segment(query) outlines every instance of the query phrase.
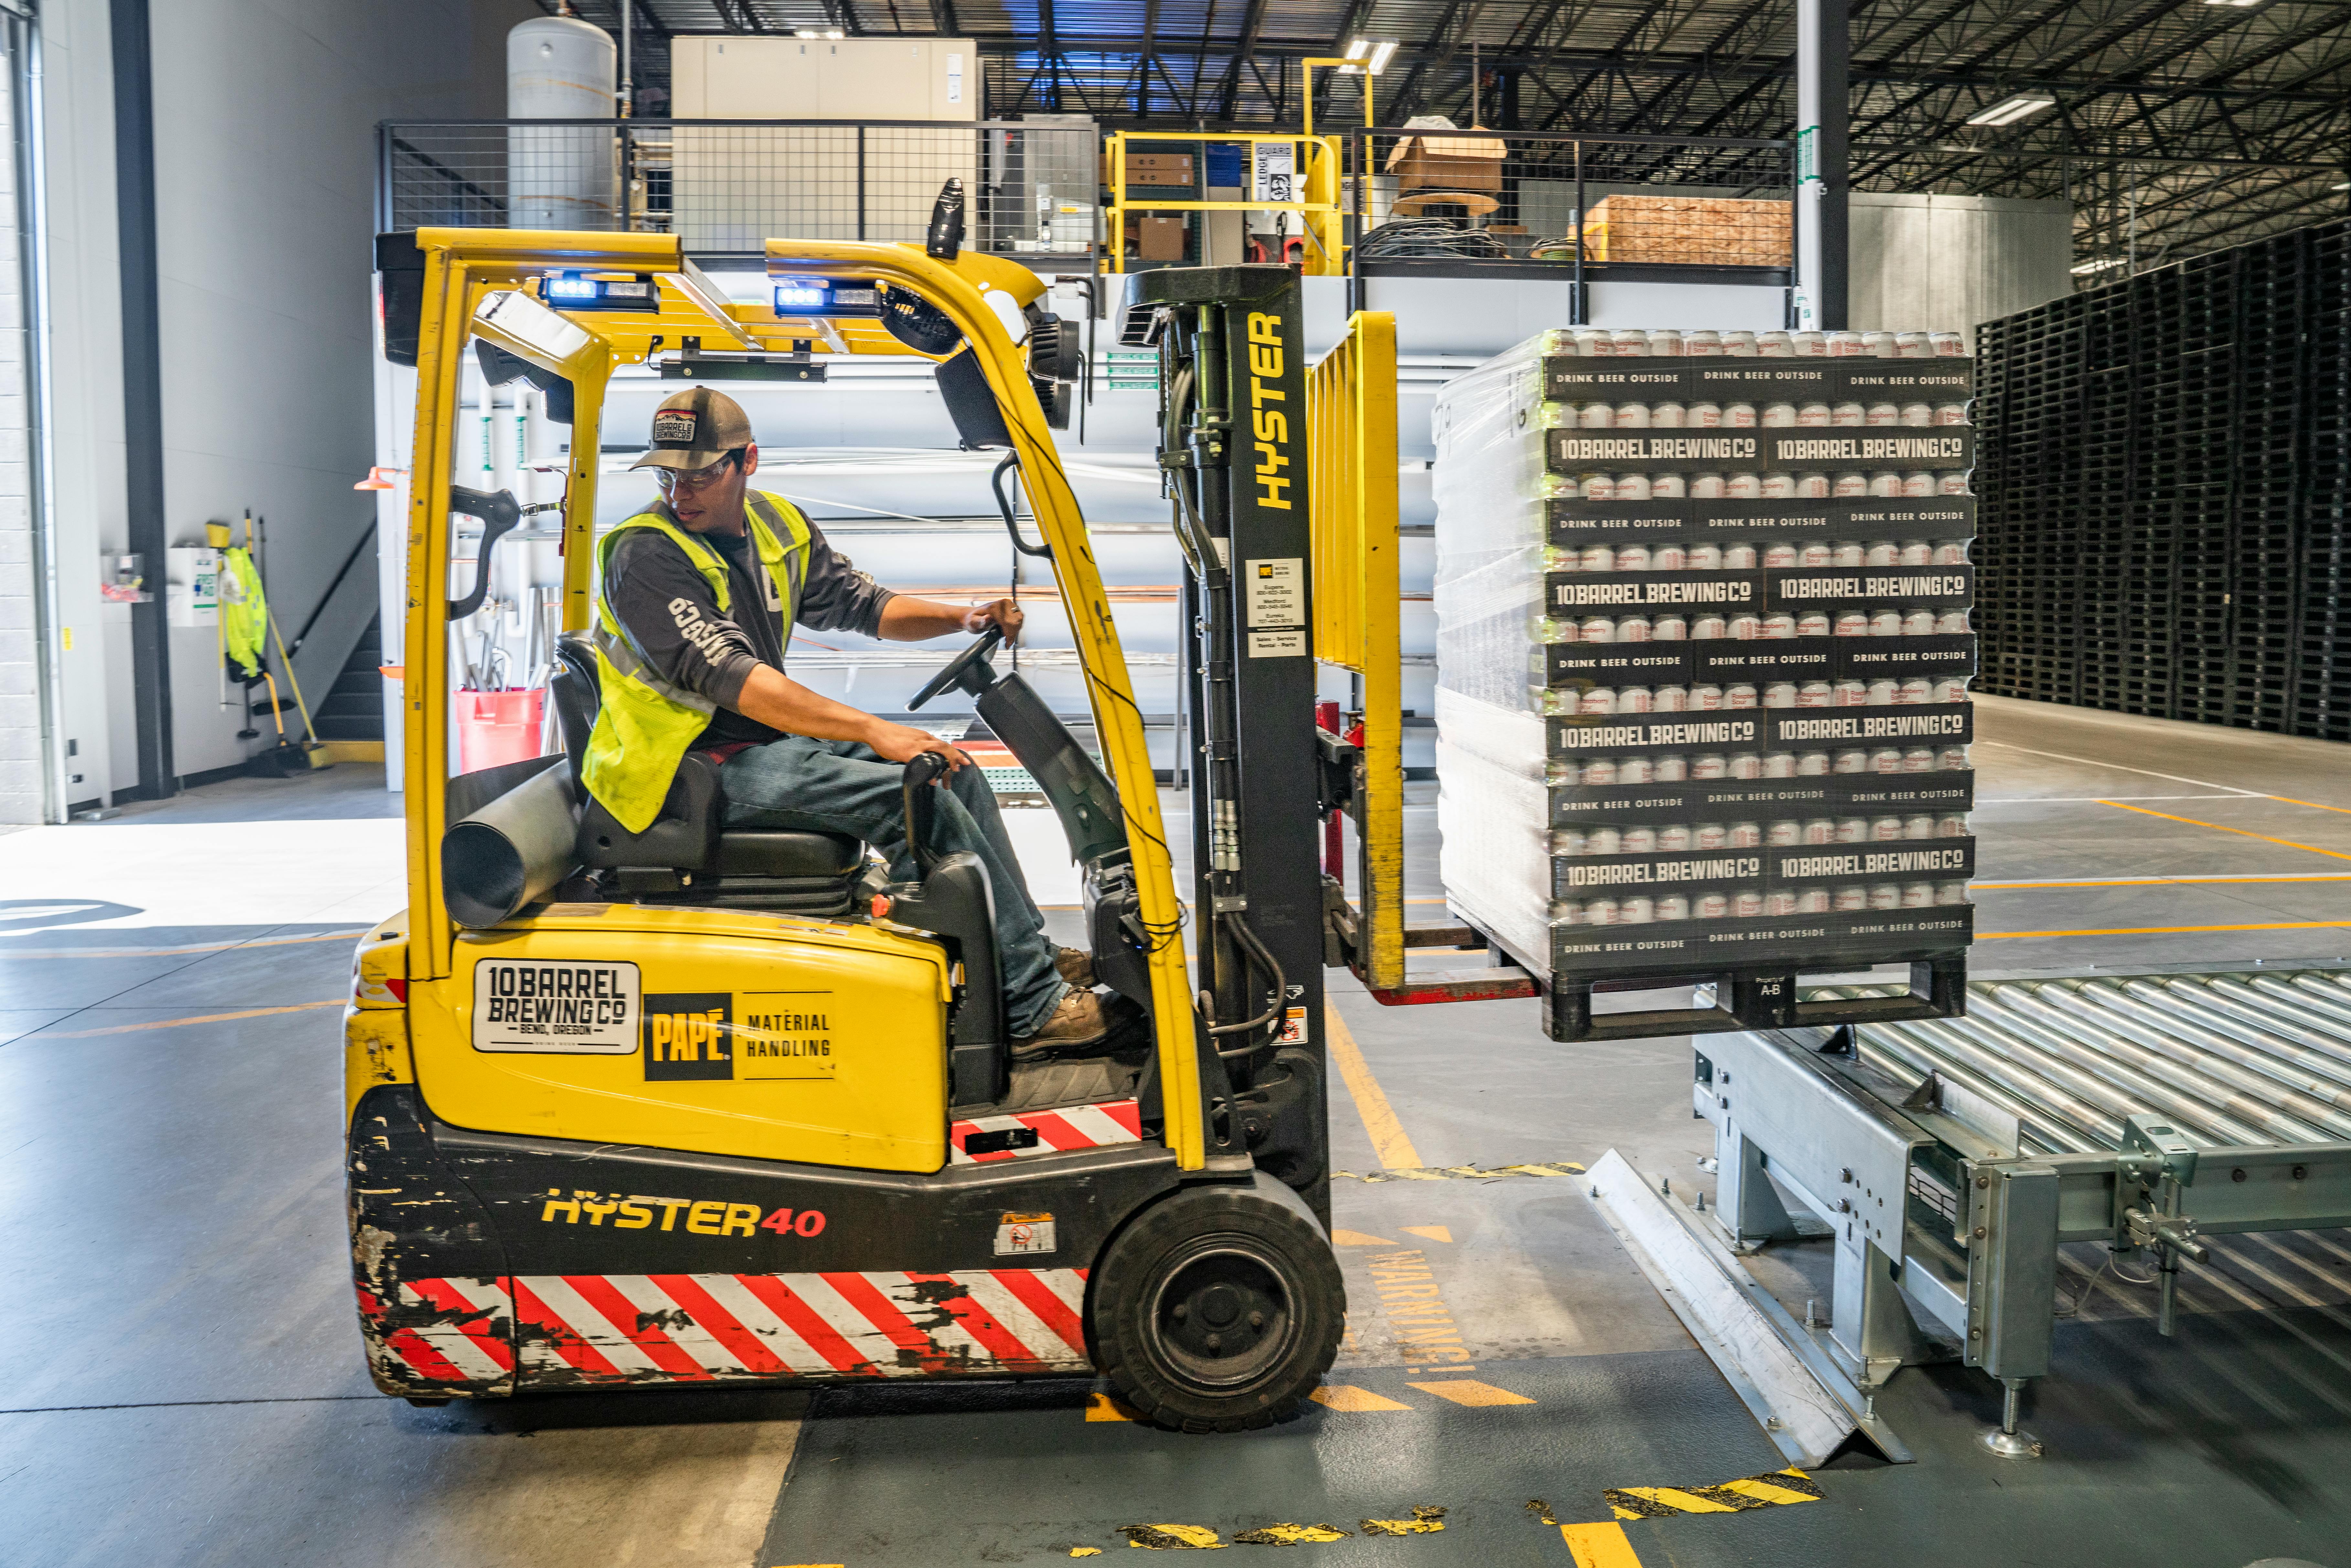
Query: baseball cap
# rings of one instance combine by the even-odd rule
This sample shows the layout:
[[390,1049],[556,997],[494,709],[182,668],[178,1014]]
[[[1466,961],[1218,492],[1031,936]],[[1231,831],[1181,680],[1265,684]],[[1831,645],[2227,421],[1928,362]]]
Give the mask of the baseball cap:
[[755,438],[747,417],[737,402],[708,386],[695,386],[666,398],[653,413],[650,445],[632,468],[662,467],[690,471],[710,466],[731,451],[752,444]]

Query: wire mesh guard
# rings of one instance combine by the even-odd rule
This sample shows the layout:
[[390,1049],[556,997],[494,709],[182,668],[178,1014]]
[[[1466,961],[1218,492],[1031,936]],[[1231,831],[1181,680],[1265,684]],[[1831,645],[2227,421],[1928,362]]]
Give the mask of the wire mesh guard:
[[884,122],[527,121],[389,123],[381,131],[381,221],[393,230],[435,225],[674,232],[691,255],[758,253],[769,236],[921,243],[938,190],[951,177],[965,183],[972,247],[996,253],[1091,258],[1097,240],[1098,135],[1091,127]]
[[1359,131],[1352,168],[1370,170],[1360,193],[1350,187],[1346,200],[1364,228],[1363,259],[1545,260],[1573,263],[1578,244],[1579,217],[1587,262],[1785,267],[1792,264],[1792,179],[1788,146],[1773,141],[1609,141],[1488,131],[1432,129],[1414,134]]

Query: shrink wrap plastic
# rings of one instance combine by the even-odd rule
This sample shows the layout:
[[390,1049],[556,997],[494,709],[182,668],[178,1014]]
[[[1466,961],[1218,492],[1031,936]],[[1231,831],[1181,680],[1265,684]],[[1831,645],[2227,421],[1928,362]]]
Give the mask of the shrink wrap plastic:
[[1448,900],[1545,977],[1767,969],[1964,946],[1969,936],[1971,674],[1968,362],[1736,361],[1580,354],[1574,331],[1541,332],[1446,385],[1434,409],[1439,819]]

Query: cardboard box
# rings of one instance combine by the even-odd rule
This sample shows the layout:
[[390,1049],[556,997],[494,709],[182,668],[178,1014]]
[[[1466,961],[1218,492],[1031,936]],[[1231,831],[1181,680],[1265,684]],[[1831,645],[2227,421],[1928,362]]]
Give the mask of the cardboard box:
[[1401,138],[1389,153],[1384,171],[1397,177],[1399,191],[1456,191],[1499,194],[1507,146],[1500,139],[1481,136],[1426,133]]
[[1145,214],[1139,218],[1137,253],[1139,259],[1154,261],[1180,261],[1186,257],[1188,225],[1186,214]]
[[1195,185],[1196,160],[1192,153],[1143,152],[1130,149],[1123,159],[1127,186],[1179,187],[1190,188]]

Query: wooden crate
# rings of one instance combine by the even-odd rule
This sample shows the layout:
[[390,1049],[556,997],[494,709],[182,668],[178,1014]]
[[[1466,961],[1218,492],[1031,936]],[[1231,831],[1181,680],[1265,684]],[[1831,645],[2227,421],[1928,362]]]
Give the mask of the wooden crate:
[[1584,229],[1588,257],[1594,261],[1727,266],[1790,266],[1792,258],[1791,207],[1782,202],[1716,198],[1614,195],[1603,198],[1592,210]]

